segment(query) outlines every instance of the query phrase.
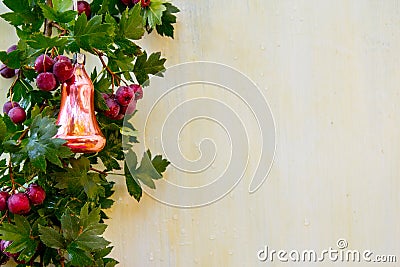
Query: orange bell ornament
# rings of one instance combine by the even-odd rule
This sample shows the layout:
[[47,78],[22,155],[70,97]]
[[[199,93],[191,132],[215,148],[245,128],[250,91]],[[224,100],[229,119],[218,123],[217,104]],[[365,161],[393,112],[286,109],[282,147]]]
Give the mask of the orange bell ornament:
[[93,84],[84,68],[85,58],[84,54],[77,54],[72,78],[66,81],[62,85],[62,90],[60,111],[58,116],[57,125],[60,126],[55,137],[63,139],[67,141],[66,145],[75,153],[93,153],[101,151],[104,147],[106,143],[106,140],[100,129],[96,119],[94,108],[94,88]]

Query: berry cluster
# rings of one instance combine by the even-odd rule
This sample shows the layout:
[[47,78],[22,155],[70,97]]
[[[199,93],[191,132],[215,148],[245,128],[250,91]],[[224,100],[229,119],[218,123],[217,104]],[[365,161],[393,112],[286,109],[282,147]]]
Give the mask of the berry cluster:
[[39,89],[46,91],[51,91],[57,88],[59,83],[61,83],[69,79],[73,76],[74,68],[69,58],[65,56],[61,55],[55,57],[54,59],[47,55],[43,54],[36,58],[34,66],[35,69],[38,74],[36,81],[36,84]]
[[120,86],[117,90],[115,94],[108,94],[102,93],[103,99],[104,97],[105,102],[109,109],[103,112],[104,115],[112,119],[116,120],[120,120],[124,118],[124,115],[128,115],[133,114],[136,108],[137,99],[138,100],[142,99],[143,95],[143,91],[141,86],[137,84],[133,84],[128,86]]
[[[3,77],[8,79],[13,77],[17,74],[19,70],[18,69],[14,69],[10,68],[4,64],[2,64],[0,68],[0,75]],[[11,45],[7,50],[7,54],[8,54],[16,50],[17,49],[17,45]]]
[[6,211],[7,209],[12,213],[21,215],[29,213],[31,209],[31,204],[35,205],[39,205],[43,203],[46,197],[46,193],[42,187],[36,184],[31,184],[24,193],[20,192],[11,194],[5,191],[0,191],[0,211]]

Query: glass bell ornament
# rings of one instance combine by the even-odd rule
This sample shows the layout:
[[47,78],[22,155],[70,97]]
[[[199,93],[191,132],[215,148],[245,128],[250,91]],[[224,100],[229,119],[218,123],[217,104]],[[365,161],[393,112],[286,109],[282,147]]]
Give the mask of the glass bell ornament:
[[63,139],[67,141],[66,146],[76,153],[93,153],[101,151],[104,147],[106,143],[106,140],[100,129],[96,119],[94,108],[94,86],[84,67],[85,61],[85,56],[77,53],[73,77],[62,84],[61,102],[60,111],[58,116],[57,125],[60,126],[55,137]]

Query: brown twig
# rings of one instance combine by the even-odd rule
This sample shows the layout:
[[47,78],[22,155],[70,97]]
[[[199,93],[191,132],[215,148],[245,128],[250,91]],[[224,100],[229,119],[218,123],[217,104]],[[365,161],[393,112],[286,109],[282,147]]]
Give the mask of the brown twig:
[[93,48],[93,51],[96,53],[100,60],[104,69],[111,75],[112,79],[112,86],[114,90],[114,87],[115,81],[117,82],[118,86],[120,85],[121,77],[120,77],[111,70],[105,62],[103,58],[104,53],[95,48]]
[[57,23],[53,21],[49,23],[51,26],[61,31],[61,33],[57,36],[60,37],[65,35],[69,32],[64,28],[62,27]]
[[102,171],[92,167],[89,169],[91,170],[104,175],[106,176],[109,174],[106,172]]

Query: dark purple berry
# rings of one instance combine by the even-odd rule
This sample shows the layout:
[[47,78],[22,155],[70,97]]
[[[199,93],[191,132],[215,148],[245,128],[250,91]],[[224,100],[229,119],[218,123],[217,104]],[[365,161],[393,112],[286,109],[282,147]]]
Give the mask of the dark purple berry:
[[36,184],[31,184],[26,191],[26,193],[28,197],[32,204],[37,205],[38,205],[42,204],[46,197],[46,194],[43,188],[40,186]]
[[7,79],[10,78],[14,77],[16,73],[15,70],[8,67],[4,64],[2,65],[1,65],[0,69],[1,69],[0,73],[2,77],[7,78]]
[[35,60],[35,64],[34,66],[37,73],[48,72],[46,71],[51,71],[54,64],[54,60],[50,57],[46,55],[42,54]]
[[3,105],[3,112],[6,114],[8,114],[11,109],[15,107],[19,107],[20,106],[18,102],[14,102],[8,101]]
[[5,211],[7,208],[7,199],[8,199],[10,195],[6,192],[2,191],[0,193],[0,211]]
[[57,85],[57,82],[54,74],[50,72],[42,72],[44,73],[40,73],[37,77],[36,82],[38,88],[45,91],[50,91],[55,89]]
[[77,10],[79,15],[83,13],[85,13],[88,18],[90,18],[91,13],[91,9],[89,3],[85,1],[78,1],[77,4]]
[[11,109],[10,109],[8,113],[8,115],[13,123],[18,124],[24,122],[26,118],[26,113],[24,109],[20,107],[15,107]]
[[59,61],[55,63],[53,67],[53,72],[56,78],[59,82],[63,82],[69,79],[73,76],[74,70],[74,68],[71,62],[69,61]]

